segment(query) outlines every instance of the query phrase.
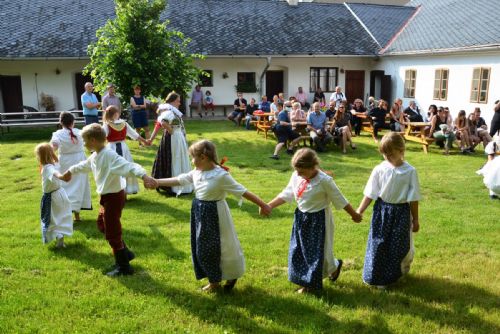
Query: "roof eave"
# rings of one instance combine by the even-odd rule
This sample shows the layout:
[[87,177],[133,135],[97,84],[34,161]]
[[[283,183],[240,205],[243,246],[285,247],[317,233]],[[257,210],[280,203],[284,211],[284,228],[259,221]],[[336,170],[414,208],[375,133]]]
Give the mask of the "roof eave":
[[450,48],[436,49],[414,50],[395,52],[386,52],[380,56],[394,56],[417,55],[423,55],[444,54],[448,54],[466,52],[494,51],[500,50],[500,44],[492,44],[490,45],[470,46],[464,47]]

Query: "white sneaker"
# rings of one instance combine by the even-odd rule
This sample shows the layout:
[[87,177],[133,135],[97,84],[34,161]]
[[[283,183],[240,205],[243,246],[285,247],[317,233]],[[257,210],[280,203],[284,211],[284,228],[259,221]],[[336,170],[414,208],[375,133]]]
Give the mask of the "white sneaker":
[[56,247],[59,248],[66,248],[66,246],[64,242],[64,236],[60,235],[61,236],[57,236],[57,243]]

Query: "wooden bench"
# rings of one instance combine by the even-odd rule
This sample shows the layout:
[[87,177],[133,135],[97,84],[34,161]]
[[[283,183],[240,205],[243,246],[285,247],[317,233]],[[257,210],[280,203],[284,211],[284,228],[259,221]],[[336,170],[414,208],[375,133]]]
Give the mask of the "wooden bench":
[[403,136],[404,136],[405,140],[415,142],[421,144],[424,152],[427,154],[429,145],[434,142],[434,138],[429,138],[426,136],[425,129],[431,124],[426,122],[410,122],[406,124],[406,128]]
[[[0,124],[1,134],[3,135],[5,128],[9,133],[11,127],[41,127],[52,126],[59,127],[59,114],[63,111],[45,111],[41,112],[32,112],[0,113]],[[84,125],[85,123],[82,110],[69,111],[75,116],[75,125]]]

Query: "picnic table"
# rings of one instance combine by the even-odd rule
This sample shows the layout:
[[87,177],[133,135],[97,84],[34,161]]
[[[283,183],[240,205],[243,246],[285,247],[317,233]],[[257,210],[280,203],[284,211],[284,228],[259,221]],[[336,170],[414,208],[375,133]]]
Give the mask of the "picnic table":
[[257,133],[262,132],[264,133],[265,139],[267,139],[267,134],[271,127],[274,123],[274,118],[270,119],[270,115],[274,117],[274,113],[256,112],[253,113],[253,115],[258,118],[257,119],[255,126],[257,130]]
[[405,140],[416,142],[421,144],[424,152],[428,154],[428,147],[435,139],[427,137],[425,132],[426,128],[432,125],[428,122],[410,122],[406,124],[404,135]]

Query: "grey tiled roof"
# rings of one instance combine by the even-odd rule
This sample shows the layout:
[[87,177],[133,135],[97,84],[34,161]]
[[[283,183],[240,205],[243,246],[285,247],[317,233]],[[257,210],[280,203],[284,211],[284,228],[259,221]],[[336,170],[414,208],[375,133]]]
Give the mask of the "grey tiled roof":
[[387,44],[404,25],[407,21],[415,12],[415,7],[403,6],[387,6],[371,4],[347,4],[365,25],[375,38],[382,48],[387,45]]
[[[380,48],[343,4],[301,3],[297,6],[289,6],[285,1],[269,0],[169,0],[167,9],[161,17],[171,20],[170,27],[180,30],[193,40],[190,46],[191,50],[209,55],[283,55],[303,55],[307,54],[322,55],[373,55],[379,52]],[[0,58],[55,58],[60,57],[87,58],[87,45],[96,39],[95,31],[109,19],[114,17],[114,2],[110,0],[18,0],[0,2]],[[395,32],[399,16],[398,10],[388,9],[383,16],[390,19],[392,14],[391,24],[383,25],[377,24],[373,25],[373,32],[377,39],[385,40]],[[362,5],[355,5],[363,15],[368,9]]]
[[427,53],[443,51],[449,49],[465,49],[483,46],[500,46],[500,0],[416,0],[408,4],[412,6],[422,5],[420,10],[396,40],[387,49],[383,54],[396,54],[420,52]]

